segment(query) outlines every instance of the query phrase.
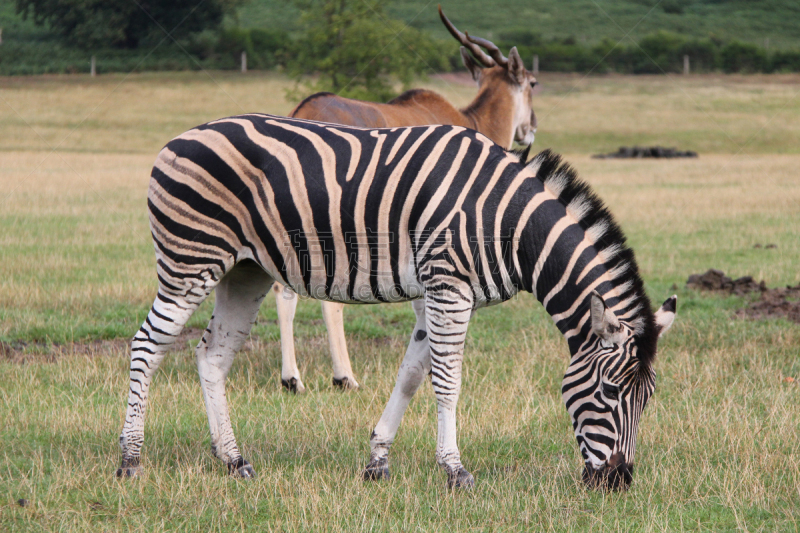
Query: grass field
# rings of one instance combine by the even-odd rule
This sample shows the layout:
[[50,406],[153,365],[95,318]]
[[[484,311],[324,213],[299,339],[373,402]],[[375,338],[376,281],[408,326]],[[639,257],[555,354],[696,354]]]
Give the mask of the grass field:
[[[606,200],[628,234],[654,302],[679,294],[677,323],[660,344],[657,391],[641,423],[634,485],[624,494],[589,493],[580,482],[581,461],[560,396],[560,383],[567,364],[567,347],[541,307],[529,295],[477,313],[469,333],[458,437],[465,465],[476,475],[477,485],[470,493],[449,493],[435,461],[435,400],[426,384],[410,406],[392,453],[393,480],[365,485],[358,476],[368,457],[368,437],[387,399],[414,319],[409,305],[346,308],[346,332],[361,391],[344,395],[331,388],[327,343],[317,302],[302,301],[296,322],[298,357],[308,394],[296,397],[280,391],[280,354],[274,302],[269,296],[247,348],[235,363],[228,384],[236,437],[260,476],[250,483],[231,479],[210,452],[207,424],[189,340],[165,361],[154,382],[146,428],[143,479],[115,480],[128,376],[127,342],[148,310],[156,288],[145,201],[150,165],[165,141],[200,122],[244,111],[289,112],[284,93],[290,82],[276,75],[240,76],[216,73],[0,79],[0,341],[0,478],[0,531],[227,530],[439,530],[700,530],[797,531],[800,524],[800,386],[783,378],[800,378],[800,326],[784,321],[748,321],[731,318],[744,299],[697,294],[682,288],[688,275],[714,267],[734,276],[751,275],[773,286],[800,283],[800,179],[800,100],[796,99],[799,77],[604,77],[542,76],[543,91],[534,100],[540,123],[536,149],[551,147],[563,153]],[[614,150],[621,144],[662,144],[700,151],[699,159],[676,161],[615,161],[590,159],[589,154]],[[475,90],[452,76],[426,82],[461,105]],[[208,301],[192,319],[191,327],[204,328],[212,306]],[[775,243],[776,249],[753,249],[754,243]]]

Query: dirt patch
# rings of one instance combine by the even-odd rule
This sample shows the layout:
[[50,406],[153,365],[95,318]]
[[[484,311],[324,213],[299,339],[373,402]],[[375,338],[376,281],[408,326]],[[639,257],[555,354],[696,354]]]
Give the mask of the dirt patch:
[[698,158],[697,152],[691,151],[681,151],[671,147],[664,147],[658,146],[646,147],[634,146],[632,147],[621,147],[615,152],[604,154],[598,154],[591,156],[596,159],[623,159],[634,158],[638,159],[645,158]]
[[[63,343],[30,342],[18,341],[9,343],[0,341],[0,359],[16,363],[37,362],[53,362],[62,357],[71,355],[100,356],[129,356],[130,339],[119,338],[107,340],[95,340],[83,342]],[[176,341],[173,350],[183,350],[191,340],[196,342],[201,338],[204,330],[197,328],[185,328]]]
[[715,269],[711,269],[703,274],[695,274],[688,277],[686,288],[742,296],[755,293],[759,295],[758,299],[752,300],[744,307],[736,311],[735,316],[741,318],[757,319],[782,318],[800,324],[800,285],[781,288],[768,289],[764,281],[757,282],[750,276],[746,276],[735,279],[725,276],[724,272]]
[[753,319],[784,318],[790,321],[800,324],[800,284],[793,287],[789,286],[782,288],[769,289],[762,293],[759,300],[751,303],[748,307],[737,311],[736,316]]
[[686,286],[691,289],[720,292],[742,296],[754,292],[763,292],[768,290],[764,281],[758,283],[750,276],[746,276],[735,279],[725,276],[724,272],[716,269],[709,269],[705,274],[694,274],[689,276]]

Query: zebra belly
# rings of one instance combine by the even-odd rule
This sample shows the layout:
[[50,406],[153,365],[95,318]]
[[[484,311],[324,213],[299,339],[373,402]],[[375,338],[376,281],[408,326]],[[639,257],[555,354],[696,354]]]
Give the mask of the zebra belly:
[[[307,284],[288,282],[281,272],[273,271],[264,265],[261,266],[274,278],[282,281],[299,295],[323,301],[328,301],[349,304],[367,304],[392,303],[410,301],[424,297],[424,287],[419,281],[413,260],[405,262],[405,267],[399,269],[397,277],[400,283],[395,283],[392,273],[382,276],[368,271],[358,272],[352,285],[345,279],[336,280],[330,286],[326,283],[314,280],[324,280],[327,276],[311,276],[311,283]],[[290,279],[296,279],[302,276],[286,276]],[[404,254],[407,258],[411,256],[410,249],[408,254]],[[358,265],[351,264],[351,268],[358,268]],[[377,283],[372,282],[377,278]]]

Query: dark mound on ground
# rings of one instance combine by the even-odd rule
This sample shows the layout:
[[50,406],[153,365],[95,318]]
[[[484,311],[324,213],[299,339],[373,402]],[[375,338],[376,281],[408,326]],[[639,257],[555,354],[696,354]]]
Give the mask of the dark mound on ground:
[[600,159],[637,158],[695,158],[699,155],[693,151],[681,151],[674,148],[667,148],[658,146],[646,147],[632,146],[634,147],[620,147],[617,152],[605,154],[597,154],[592,156],[593,158]]
[[758,283],[750,276],[746,276],[735,279],[728,278],[721,270],[711,269],[705,273],[691,275],[687,281],[687,288],[734,295],[743,296],[753,293],[759,293],[759,298],[748,303],[744,308],[737,310],[735,316],[742,318],[756,319],[781,318],[800,324],[800,285],[771,289],[767,288],[764,280]]
[[734,280],[729,277],[725,276],[724,272],[714,269],[709,269],[706,273],[690,275],[687,281],[687,288],[694,289],[721,292],[742,296],[752,292],[763,292],[768,290],[764,281],[758,283],[750,276],[745,276]]

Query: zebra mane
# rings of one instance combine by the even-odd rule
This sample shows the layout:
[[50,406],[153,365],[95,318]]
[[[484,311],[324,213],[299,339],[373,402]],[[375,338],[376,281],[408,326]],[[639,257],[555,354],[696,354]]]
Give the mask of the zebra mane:
[[613,282],[620,292],[619,301],[627,301],[626,306],[617,312],[627,315],[625,319],[634,329],[642,368],[649,368],[655,358],[658,333],[654,315],[632,250],[626,245],[626,237],[608,209],[588,184],[580,179],[574,169],[562,161],[561,157],[548,149],[537,154],[527,165],[541,182],[551,191],[579,223],[580,227],[587,233],[608,271],[615,274]]

